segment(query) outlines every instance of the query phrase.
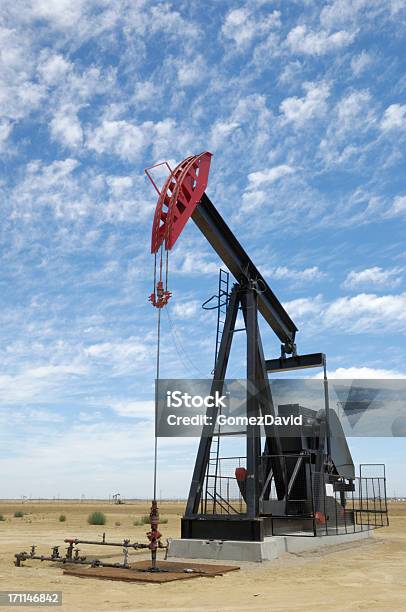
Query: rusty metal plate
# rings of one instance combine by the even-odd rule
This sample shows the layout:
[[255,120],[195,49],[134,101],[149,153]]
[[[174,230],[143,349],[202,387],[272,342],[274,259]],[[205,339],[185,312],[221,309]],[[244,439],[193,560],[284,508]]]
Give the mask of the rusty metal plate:
[[75,566],[65,568],[63,573],[67,575],[84,578],[91,578],[132,582],[162,583],[199,577],[209,577],[220,576],[224,573],[241,569],[237,566],[215,565],[197,563],[160,561],[158,565],[162,569],[167,570],[164,572],[150,572],[146,571],[150,566],[150,560],[145,560],[131,564],[130,569],[116,568],[91,567]]

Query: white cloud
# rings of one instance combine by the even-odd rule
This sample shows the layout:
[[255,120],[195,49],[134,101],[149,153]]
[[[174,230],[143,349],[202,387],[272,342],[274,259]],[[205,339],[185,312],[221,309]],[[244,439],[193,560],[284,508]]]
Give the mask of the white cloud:
[[34,161],[29,164],[27,168],[27,172],[31,177],[36,187],[41,188],[45,188],[56,184],[60,181],[72,174],[73,171],[77,168],[79,164],[78,160],[71,158],[67,158],[63,160],[57,160],[48,165],[41,165],[39,161]]
[[177,250],[171,260],[171,270],[172,274],[190,275],[194,276],[197,274],[205,274],[210,275],[217,274],[221,263],[217,263],[203,252],[189,251],[185,248],[181,251]]
[[67,158],[63,160],[57,160],[53,162],[48,166],[42,166],[37,162],[33,162],[29,167],[29,171],[35,173],[39,168],[41,171],[41,175],[44,181],[44,185],[54,184],[63,178],[69,175],[77,168],[79,164],[78,160],[71,158]]
[[294,173],[295,169],[286,164],[282,164],[260,171],[253,172],[248,175],[248,185],[242,196],[243,207],[240,210],[240,214],[244,213],[257,207],[266,204],[269,200],[269,187],[278,181]]
[[277,28],[281,25],[280,16],[280,12],[276,10],[264,17],[260,19],[246,7],[231,10],[227,15],[221,30],[224,37],[233,41],[239,49],[246,47],[255,38],[257,38],[273,28]]
[[[220,148],[219,154],[229,156],[234,159],[236,150],[240,150],[243,157],[250,156],[254,158],[260,156],[269,144],[269,135],[272,124],[272,113],[268,107],[266,96],[261,94],[251,94],[244,96],[232,96],[229,111],[215,113],[219,117],[214,123],[210,132],[209,148],[213,149]],[[208,143],[203,140],[205,148]]]
[[372,64],[373,60],[370,54],[364,50],[359,54],[352,57],[351,64],[351,68],[355,76],[359,76]]
[[63,397],[66,388],[70,383],[73,377],[81,376],[87,373],[87,368],[86,364],[77,361],[67,364],[50,364],[38,366],[32,366],[25,369],[21,369],[18,373],[12,375],[4,374],[0,375],[0,401],[4,403],[16,403],[21,402],[40,403],[44,403],[56,397]]
[[297,282],[308,282],[317,281],[327,276],[316,266],[311,267],[300,270],[289,268],[285,266],[280,266],[266,272],[266,275],[270,274],[269,275],[274,278],[280,280],[291,280]]
[[92,200],[88,191],[83,189],[83,184],[80,180],[80,173],[75,171],[79,168],[79,162],[71,157],[55,161],[48,165],[42,164],[37,160],[30,162],[27,166],[23,177],[10,194],[10,201],[13,208],[13,218],[20,218],[29,219],[38,218],[44,207],[51,208],[55,217],[69,219],[80,217],[96,205]]
[[[145,13],[144,18],[146,25],[152,33],[163,31],[168,36],[174,37],[179,41],[187,33],[187,37],[191,39],[198,37],[200,33],[197,24],[183,18],[179,11],[173,10],[170,2],[164,2],[156,4],[146,2],[146,5],[150,4],[150,14]],[[140,7],[136,5],[134,8],[138,17],[140,11]],[[142,0],[141,7],[146,1]]]
[[137,162],[141,156],[146,154],[146,150],[152,145],[152,159],[164,159],[173,155],[175,151],[183,151],[190,147],[189,140],[193,137],[188,130],[178,127],[175,120],[171,118],[166,118],[157,122],[147,121],[137,125],[127,120],[105,119],[93,130],[89,129],[87,136],[87,145],[89,149],[94,150],[98,153],[107,153],[115,155],[126,161]]
[[113,404],[112,408],[118,415],[123,417],[140,418],[144,420],[153,421],[155,414],[155,400],[127,400],[125,401],[120,401]]
[[134,161],[139,157],[145,145],[145,137],[142,128],[124,120],[114,121],[104,120],[101,125],[88,135],[87,143],[89,148],[94,150],[98,153],[112,153],[117,155],[122,159]]
[[248,175],[249,184],[248,188],[251,189],[264,184],[270,184],[274,182],[283,177],[293,173],[294,169],[288,165],[283,164],[261,171],[253,172]]
[[59,412],[41,408],[27,408],[25,405],[22,409],[17,406],[13,406],[13,410],[0,411],[0,419],[3,428],[17,425],[21,427],[24,424],[29,423],[31,424],[40,423],[44,426],[54,423],[62,423],[66,418]]
[[[4,447],[6,455],[2,463],[2,473],[12,475],[7,484],[7,493],[2,494],[12,498],[19,498],[22,494],[52,498],[57,495],[79,498],[83,492],[89,498],[102,496],[107,498],[109,493],[119,490],[125,498],[149,498],[151,492],[154,440],[153,420],[144,419],[130,427],[128,421],[120,421],[117,419],[103,422],[86,422],[82,420],[63,430],[35,430],[35,444],[28,443],[33,440],[31,431],[25,432],[28,444],[15,444],[9,437]],[[163,496],[184,498],[191,478],[196,450],[196,439],[186,438],[173,440],[162,438],[159,443],[158,471],[158,486]],[[24,428],[19,424],[19,430],[21,436]],[[133,473],[134,477],[129,479],[129,473]],[[70,454],[70,461],[65,460]]]
[[107,96],[115,90],[116,84],[116,71],[110,67],[102,71],[95,67],[91,66],[83,71],[77,70],[68,73],[55,92],[55,97],[61,105],[69,103],[73,106],[78,106],[89,102],[94,96],[103,94]]
[[323,308],[323,299],[321,295],[318,295],[313,298],[300,298],[286,302],[284,303],[284,307],[287,311],[293,320],[306,318],[312,315],[319,315]]
[[150,347],[146,343],[135,337],[131,337],[123,341],[101,342],[90,346],[85,349],[85,354],[90,358],[91,362],[102,364],[106,366],[113,367],[116,373],[124,373],[134,371],[134,369],[139,369],[141,365],[149,366]]
[[92,410],[93,411],[81,412],[79,413],[77,419],[81,422],[88,423],[96,421],[100,421],[102,414],[100,411],[96,411]]
[[309,31],[305,25],[300,25],[291,30],[287,37],[287,44],[294,53],[301,53],[311,55],[323,55],[329,52],[335,51],[347,46],[353,42],[355,34],[350,32],[342,31],[331,33],[322,30],[318,31]]
[[380,125],[381,129],[384,131],[395,129],[402,129],[406,128],[406,104],[392,104],[386,109]]
[[134,93],[132,99],[135,104],[145,104],[151,102],[156,98],[158,98],[160,90],[158,86],[151,80],[145,81],[140,81],[135,84],[134,89]]
[[86,243],[86,238],[81,231],[77,234],[62,228],[65,220],[83,221],[93,215],[92,223],[93,229],[104,221],[113,222],[122,221],[131,222],[149,219],[152,213],[153,199],[150,206],[150,193],[141,171],[135,171],[130,175],[111,175],[104,173],[95,173],[93,168],[83,167],[75,158],[56,161],[48,165],[33,161],[28,164],[22,177],[16,187],[9,192],[9,200],[12,210],[12,219],[40,219],[44,209],[48,218],[50,211],[57,220],[60,231],[71,244],[76,244],[76,248],[82,248]]
[[365,30],[372,22],[375,32],[377,25],[372,21],[379,20],[380,25],[392,18],[397,18],[398,12],[406,8],[405,0],[391,0],[384,2],[381,0],[334,0],[325,4],[320,13],[320,22],[323,27],[330,29],[336,29],[340,27],[352,27],[356,26]]
[[336,129],[341,132],[345,132],[349,130],[353,130],[360,121],[368,119],[370,104],[371,106],[371,96],[369,92],[364,90],[359,91],[353,91],[341,98],[338,102],[335,109],[337,116],[337,124]]
[[210,139],[210,144],[211,148],[216,149],[222,145],[229,137],[234,131],[240,127],[239,123],[235,121],[220,121],[222,120],[216,122],[213,126],[211,130]]
[[179,84],[182,87],[192,86],[197,85],[208,76],[208,68],[202,56],[200,54],[194,58],[193,63],[189,60],[178,60],[174,63]]
[[0,26],[0,117],[13,120],[21,119],[29,114],[39,106],[45,94],[44,85],[34,82],[34,71],[35,63],[28,36],[21,35],[17,28],[13,29]]
[[352,167],[361,160],[365,145],[365,137],[368,131],[376,127],[376,114],[373,100],[369,91],[365,90],[347,92],[336,104],[330,113],[328,127],[324,136],[320,142],[320,152],[325,163],[329,165],[351,163]]
[[[406,378],[406,374],[403,374],[395,370],[390,370],[377,368],[363,367],[352,367],[346,368],[342,367],[334,370],[328,370],[328,377],[331,379],[356,379],[360,380],[365,379],[402,379]],[[318,373],[314,378],[323,378],[323,373]]]
[[269,193],[262,189],[247,189],[243,194],[242,199],[243,205],[238,212],[236,216],[237,219],[241,219],[245,214],[245,213],[262,206],[267,204],[270,199]]
[[63,145],[69,147],[74,148],[82,144],[83,138],[83,131],[75,109],[68,105],[65,105],[56,112],[53,117],[50,124],[51,134],[54,139]]
[[225,37],[233,39],[239,45],[243,44],[250,40],[254,34],[255,30],[251,27],[247,27],[246,23],[250,13],[247,8],[240,8],[230,11],[227,15],[225,21],[222,27],[222,32]]
[[6,120],[2,120],[1,122],[0,120],[0,151],[11,133],[13,127],[11,122]]
[[52,53],[42,60],[38,67],[38,71],[46,85],[55,85],[60,83],[65,78],[67,74],[72,68],[71,62],[65,59],[65,57],[58,53]]
[[328,327],[338,327],[354,333],[363,332],[379,332],[390,330],[403,331],[406,327],[406,294],[378,296],[374,294],[367,294],[363,293],[352,297],[347,297],[339,298],[327,306],[323,313],[323,318],[324,324]]
[[305,83],[303,86],[306,92],[305,98],[292,97],[286,98],[280,103],[280,111],[283,116],[285,122],[292,122],[299,127],[303,126],[309,119],[318,118],[324,115],[327,109],[327,99],[330,94],[330,89],[327,83]]
[[125,192],[132,189],[134,182],[132,176],[107,176],[106,179],[107,184],[108,184],[112,194],[116,197],[122,197]]
[[385,270],[375,265],[374,267],[368,268],[358,271],[350,271],[343,283],[343,287],[351,289],[366,286],[390,287],[398,285],[400,282],[399,274],[402,270],[398,268],[389,269]]
[[190,146],[186,144],[189,134],[187,129],[178,128],[175,120],[171,118],[167,118],[155,123],[151,121],[143,124],[143,128],[145,135],[146,143],[153,143],[152,150],[153,159],[165,159],[176,151],[183,151]]
[[306,321],[315,329],[329,328],[350,333],[380,333],[392,330],[400,332],[406,329],[406,293],[380,296],[373,294],[362,293],[351,297],[346,296],[327,302],[320,294],[313,298],[300,298],[283,304],[293,320]]
[[82,17],[85,6],[84,0],[35,0],[30,7],[30,14],[32,19],[46,20],[56,28],[62,30],[72,27],[79,23]]
[[394,200],[392,205],[388,211],[385,216],[390,217],[406,214],[406,196],[395,196]]
[[196,300],[187,300],[189,301],[180,302],[178,301],[173,305],[172,312],[175,316],[182,318],[180,319],[193,318],[201,307],[201,303]]
[[391,15],[396,16],[398,12],[399,12],[406,9],[406,1],[404,0],[390,0],[390,7]]

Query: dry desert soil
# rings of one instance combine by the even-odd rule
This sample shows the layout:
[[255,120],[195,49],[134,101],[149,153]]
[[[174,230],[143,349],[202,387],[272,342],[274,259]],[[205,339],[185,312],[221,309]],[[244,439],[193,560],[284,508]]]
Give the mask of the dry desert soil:
[[[372,539],[351,545],[345,544],[335,548],[298,555],[287,555],[275,561],[262,564],[240,564],[241,569],[215,578],[203,577],[163,584],[124,583],[66,576],[59,564],[29,560],[20,569],[13,564],[14,553],[29,549],[32,544],[38,544],[38,554],[49,554],[51,546],[62,544],[65,537],[96,539],[105,530],[109,540],[120,541],[126,537],[134,541],[145,542],[146,525],[134,526],[133,522],[149,512],[147,502],[128,502],[119,506],[103,502],[47,501],[23,503],[19,501],[0,501],[0,514],[6,519],[0,522],[0,590],[63,591],[63,606],[55,609],[70,611],[162,610],[221,611],[270,611],[305,612],[347,610],[406,611],[406,503],[390,503],[390,527],[376,530]],[[183,503],[161,502],[159,513],[169,521],[161,527],[165,537],[178,537]],[[82,545],[82,553],[105,560],[121,561],[121,549],[109,549]],[[105,526],[88,525],[87,516],[94,510],[104,511],[108,519]],[[147,558],[146,554],[141,551],[132,553],[132,560]],[[24,517],[13,517],[16,511],[23,511]],[[66,522],[58,522],[61,514],[66,515]]]

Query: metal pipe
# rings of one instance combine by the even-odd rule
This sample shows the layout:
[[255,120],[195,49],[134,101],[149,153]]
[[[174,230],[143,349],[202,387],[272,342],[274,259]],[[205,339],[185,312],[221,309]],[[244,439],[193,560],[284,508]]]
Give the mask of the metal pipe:
[[65,539],[64,542],[67,543],[72,543],[75,545],[82,544],[86,544],[108,546],[115,546],[125,548],[133,548],[134,550],[138,549],[147,548],[150,546],[148,544],[136,543],[138,542],[132,543],[128,540],[124,540],[124,542],[116,543],[118,542],[95,541],[76,539]]
[[26,552],[16,553],[15,558],[15,565],[20,568],[22,562],[32,559],[33,560],[47,561],[54,562],[58,562],[63,564],[67,563],[80,564],[85,564],[89,566],[90,562],[86,560],[86,557],[71,558],[67,557],[59,557],[43,555],[33,555]]

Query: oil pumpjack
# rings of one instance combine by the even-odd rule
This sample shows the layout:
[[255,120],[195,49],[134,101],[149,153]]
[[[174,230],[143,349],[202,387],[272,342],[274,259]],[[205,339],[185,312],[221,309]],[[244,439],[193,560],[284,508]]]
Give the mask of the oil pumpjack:
[[[241,309],[245,324],[247,377],[246,416],[276,415],[268,374],[317,367],[324,370],[324,410],[314,410],[297,405],[278,406],[279,415],[286,411],[306,414],[306,425],[284,436],[274,425],[264,426],[262,437],[259,425],[248,425],[245,432],[245,455],[228,481],[235,485],[237,493],[224,495],[220,485],[218,452],[213,475],[211,471],[213,440],[218,446],[220,434],[215,427],[217,407],[209,408],[212,425],[205,425],[198,449],[187,503],[182,522],[182,538],[259,541],[275,532],[275,525],[283,525],[282,530],[298,532],[311,528],[315,535],[325,528],[331,514],[350,525],[355,523],[355,514],[346,512],[346,496],[355,489],[355,474],[354,465],[342,427],[334,411],[329,409],[325,354],[321,353],[299,355],[296,346],[296,326],[266,281],[228,226],[206,193],[212,153],[205,152],[185,159],[173,170],[166,164],[170,173],[161,190],[156,186],[149,168],[145,171],[159,194],[152,228],[151,251],[155,256],[154,290],[149,299],[156,308],[162,309],[171,297],[167,282],[168,256],[190,217],[236,280],[225,300],[226,314],[211,385],[211,394],[222,393],[238,313]],[[265,359],[258,321],[259,314],[281,341],[281,353],[277,358]],[[333,494],[326,497],[326,485]],[[241,503],[237,506],[236,499],[239,495]],[[210,477],[214,485],[208,486]]]
[[[388,525],[385,466],[378,463],[383,469],[383,477],[363,477],[361,464],[359,477],[355,476],[354,465],[341,424],[334,410],[330,409],[325,355],[321,353],[297,354],[295,339],[297,328],[263,277],[227,225],[205,192],[212,157],[209,151],[187,158],[172,171],[168,164],[169,175],[162,189],[158,189],[148,168],[146,172],[159,195],[152,228],[151,252],[155,255],[154,289],[149,298],[158,311],[157,379],[159,380],[159,345],[161,312],[172,296],[168,288],[169,253],[190,217],[236,279],[231,291],[220,273],[218,309],[225,313],[221,335],[217,326],[216,356],[210,395],[222,395],[238,315],[240,309],[245,323],[247,376],[245,411],[248,418],[289,414],[304,415],[306,424],[290,426],[290,431],[271,425],[248,424],[245,431],[245,448],[243,457],[219,457],[220,439],[225,435],[216,424],[218,409],[215,404],[208,410],[209,424],[203,427],[182,525],[182,539],[261,542],[269,535],[317,535],[345,534]],[[51,555],[38,555],[34,544],[30,551],[15,553],[15,565],[19,567],[27,560],[48,561],[64,565],[90,565],[92,569],[135,571],[129,562],[129,550],[150,549],[152,566],[138,567],[139,574],[171,571],[157,564],[157,550],[170,548],[162,544],[156,495],[157,475],[157,440],[155,436],[154,490],[150,513],[150,530],[147,534],[148,543],[108,541],[104,532],[101,542],[67,537],[68,546],[63,557],[59,552],[59,546],[53,546]],[[282,404],[275,408],[268,374],[317,367],[323,369],[324,408],[318,410],[296,404]],[[79,555],[78,544],[123,547],[123,563],[114,563]],[[265,359],[258,322],[260,314],[282,343],[280,357]],[[222,474],[221,461],[233,461],[234,474]],[[178,569],[173,572],[211,575],[200,569]],[[358,400],[357,407],[366,408]],[[357,399],[359,389],[353,389]],[[341,401],[345,409],[351,407]]]

